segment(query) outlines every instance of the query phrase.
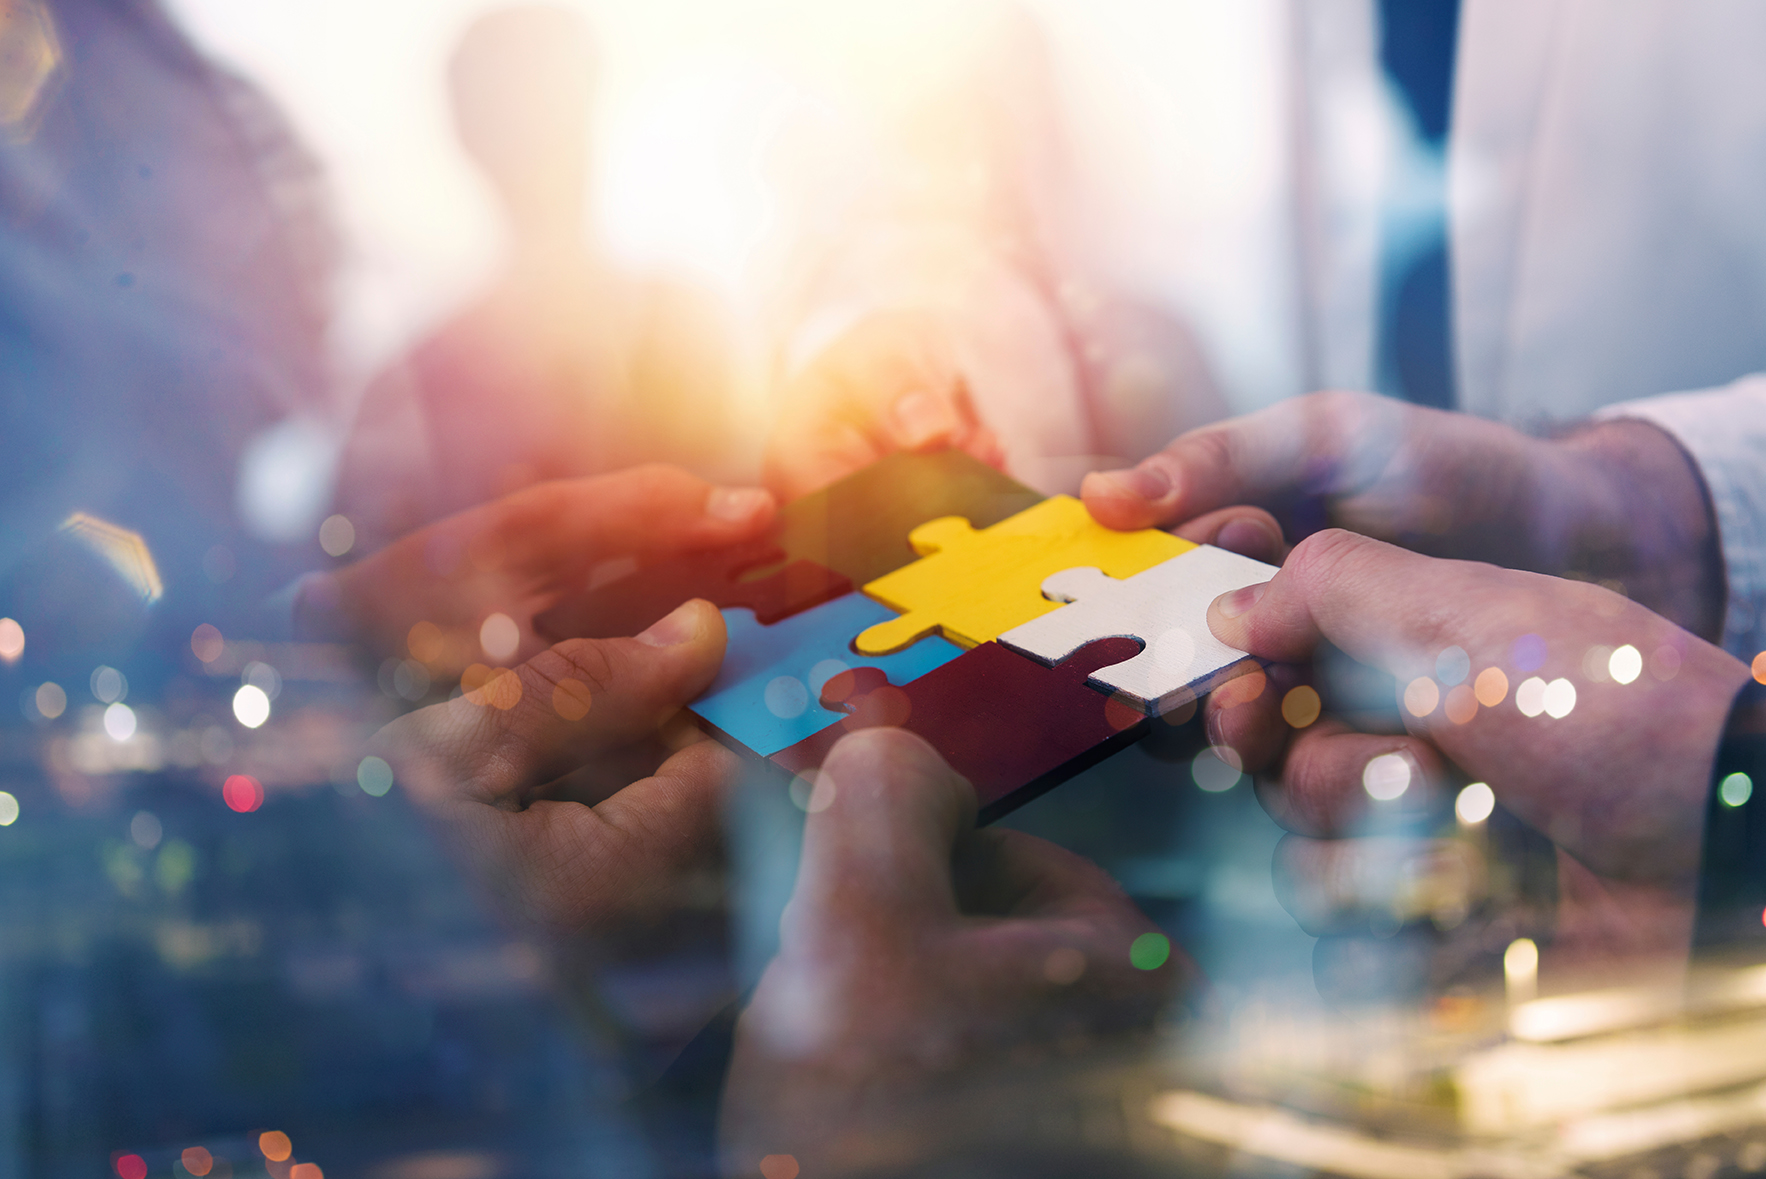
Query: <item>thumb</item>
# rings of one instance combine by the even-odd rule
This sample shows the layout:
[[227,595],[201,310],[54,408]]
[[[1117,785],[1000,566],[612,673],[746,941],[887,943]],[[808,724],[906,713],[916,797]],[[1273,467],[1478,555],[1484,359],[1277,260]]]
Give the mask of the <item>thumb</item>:
[[[1463,640],[1468,621],[1464,613],[1483,601],[1484,579],[1493,570],[1483,565],[1426,557],[1346,530],[1329,530],[1314,534],[1296,546],[1278,574],[1267,583],[1225,593],[1209,607],[1209,628],[1223,642],[1269,661],[1292,663],[1307,661],[1322,641],[1333,644],[1358,661],[1400,675],[1410,673],[1422,655]],[[1455,594],[1451,601],[1443,596],[1449,582]]]
[[860,930],[922,926],[926,918],[945,919],[958,913],[951,868],[954,846],[961,833],[973,826],[976,807],[973,790],[922,738],[895,728],[875,728],[848,735],[832,748],[816,778],[805,828],[800,872],[791,905],[790,930],[810,940]]

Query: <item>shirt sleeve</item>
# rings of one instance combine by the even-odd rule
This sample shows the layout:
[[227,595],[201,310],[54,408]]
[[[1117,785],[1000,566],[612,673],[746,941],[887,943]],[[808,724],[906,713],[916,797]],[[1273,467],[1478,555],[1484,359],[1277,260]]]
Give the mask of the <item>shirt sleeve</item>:
[[1695,461],[1706,483],[1716,517],[1727,580],[1728,604],[1722,639],[1724,648],[1747,662],[1766,647],[1766,375],[1760,373],[1714,389],[1663,395],[1606,406],[1597,416],[1603,420],[1628,419],[1648,421],[1671,434]]

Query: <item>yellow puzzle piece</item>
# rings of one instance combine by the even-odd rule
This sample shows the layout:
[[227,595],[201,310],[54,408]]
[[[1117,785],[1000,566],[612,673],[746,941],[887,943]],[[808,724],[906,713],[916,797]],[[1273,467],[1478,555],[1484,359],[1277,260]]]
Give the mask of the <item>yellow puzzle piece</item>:
[[1069,568],[1091,566],[1114,578],[1126,578],[1198,546],[1158,530],[1118,532],[1097,524],[1077,498],[1055,496],[983,530],[976,531],[966,519],[952,516],[929,521],[910,532],[910,544],[923,558],[864,585],[865,594],[902,613],[900,617],[865,629],[856,639],[856,651],[872,656],[892,653],[933,632],[967,649],[1063,605],[1043,598],[1040,587],[1047,576]]

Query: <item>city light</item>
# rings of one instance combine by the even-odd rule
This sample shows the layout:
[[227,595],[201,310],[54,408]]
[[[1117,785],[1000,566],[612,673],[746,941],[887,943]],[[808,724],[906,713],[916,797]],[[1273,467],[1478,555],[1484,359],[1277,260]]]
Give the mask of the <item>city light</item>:
[[0,662],[10,664],[15,663],[21,658],[25,648],[25,634],[21,624],[9,617],[0,618]]
[[1461,790],[1456,798],[1455,809],[1456,816],[1461,823],[1468,825],[1476,825],[1488,819],[1493,812],[1495,804],[1494,792],[1486,783],[1476,782],[1468,785]]
[[235,717],[241,725],[253,729],[260,727],[269,719],[271,708],[270,699],[263,689],[253,684],[246,684],[239,688],[233,697],[232,706]]

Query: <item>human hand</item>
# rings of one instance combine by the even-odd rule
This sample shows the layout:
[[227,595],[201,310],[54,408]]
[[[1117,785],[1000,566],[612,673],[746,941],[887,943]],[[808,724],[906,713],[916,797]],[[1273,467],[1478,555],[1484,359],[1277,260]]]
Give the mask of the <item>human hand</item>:
[[978,418],[952,344],[939,320],[930,314],[895,312],[867,318],[838,339],[788,384],[782,413],[767,447],[765,481],[781,498],[790,499],[818,489],[889,454],[958,448],[996,467],[1005,457],[998,439]]
[[[1687,898],[1696,875],[1711,765],[1732,698],[1750,672],[1739,661],[1606,588],[1478,564],[1431,559],[1348,532],[1326,530],[1303,541],[1271,582],[1222,596],[1210,610],[1210,627],[1222,641],[1284,665],[1305,665],[1325,643],[1405,684],[1404,733],[1363,733],[1330,712],[1297,730],[1283,718],[1285,691],[1266,691],[1247,703],[1229,693],[1210,701],[1206,717],[1212,741],[1238,751],[1272,817],[1300,837],[1284,843],[1278,865],[1291,910],[1314,932],[1341,932],[1346,921],[1366,921],[1368,905],[1336,904],[1333,887],[1372,846],[1318,842],[1368,829],[1370,820],[1428,808],[1447,781],[1448,764],[1491,787],[1497,802],[1569,855],[1572,889]],[[1271,679],[1288,688],[1297,673],[1277,668]],[[1609,652],[1628,647],[1632,651],[1614,664]]]
[[1129,957],[1136,938],[1150,935],[1162,952],[1167,945],[1101,869],[1049,843],[1009,830],[974,831],[974,792],[922,740],[899,730],[873,729],[850,735],[830,752],[816,790],[832,789],[831,799],[807,817],[798,882],[781,924],[781,947],[739,1023],[723,1111],[725,1155],[732,1174],[751,1175],[765,1155],[791,1154],[807,1176],[927,1154],[938,1101],[960,1088],[957,1079],[991,1063],[1021,1063],[1144,1025],[1189,972],[1186,962],[1136,969]]
[[721,663],[726,637],[721,615],[710,603],[690,601],[636,638],[565,641],[461,697],[407,714],[381,729],[372,746],[416,804],[434,818],[472,871],[518,919],[557,931],[594,929],[667,910],[680,886],[713,859],[718,845],[721,789],[735,770],[735,755],[705,736],[681,709],[712,681]]
[[1627,595],[1706,638],[1720,633],[1724,601],[1722,558],[1701,475],[1676,442],[1656,426],[1638,421],[1601,422],[1555,440],[1534,438],[1501,424],[1366,394],[1329,392],[1293,399],[1249,415],[1186,433],[1132,469],[1088,475],[1081,494],[1097,520],[1113,528],[1167,527],[1230,504],[1254,504],[1272,509],[1293,541],[1329,526],[1342,527],[1425,553],[1553,574],[1623,582]]
[[[773,517],[774,503],[764,490],[714,487],[676,468],[653,464],[599,477],[542,483],[419,529],[374,554],[307,584],[296,606],[297,630],[304,635],[359,641],[377,655],[403,654],[415,642],[429,649],[409,651],[438,674],[454,673],[482,658],[501,665],[534,657],[549,644],[534,633],[531,619],[586,582],[595,565],[615,558],[643,558],[740,542],[759,535]],[[494,651],[481,649],[481,624],[498,612],[514,622],[515,645]],[[433,628],[426,643],[414,636],[412,628],[423,621]]]

